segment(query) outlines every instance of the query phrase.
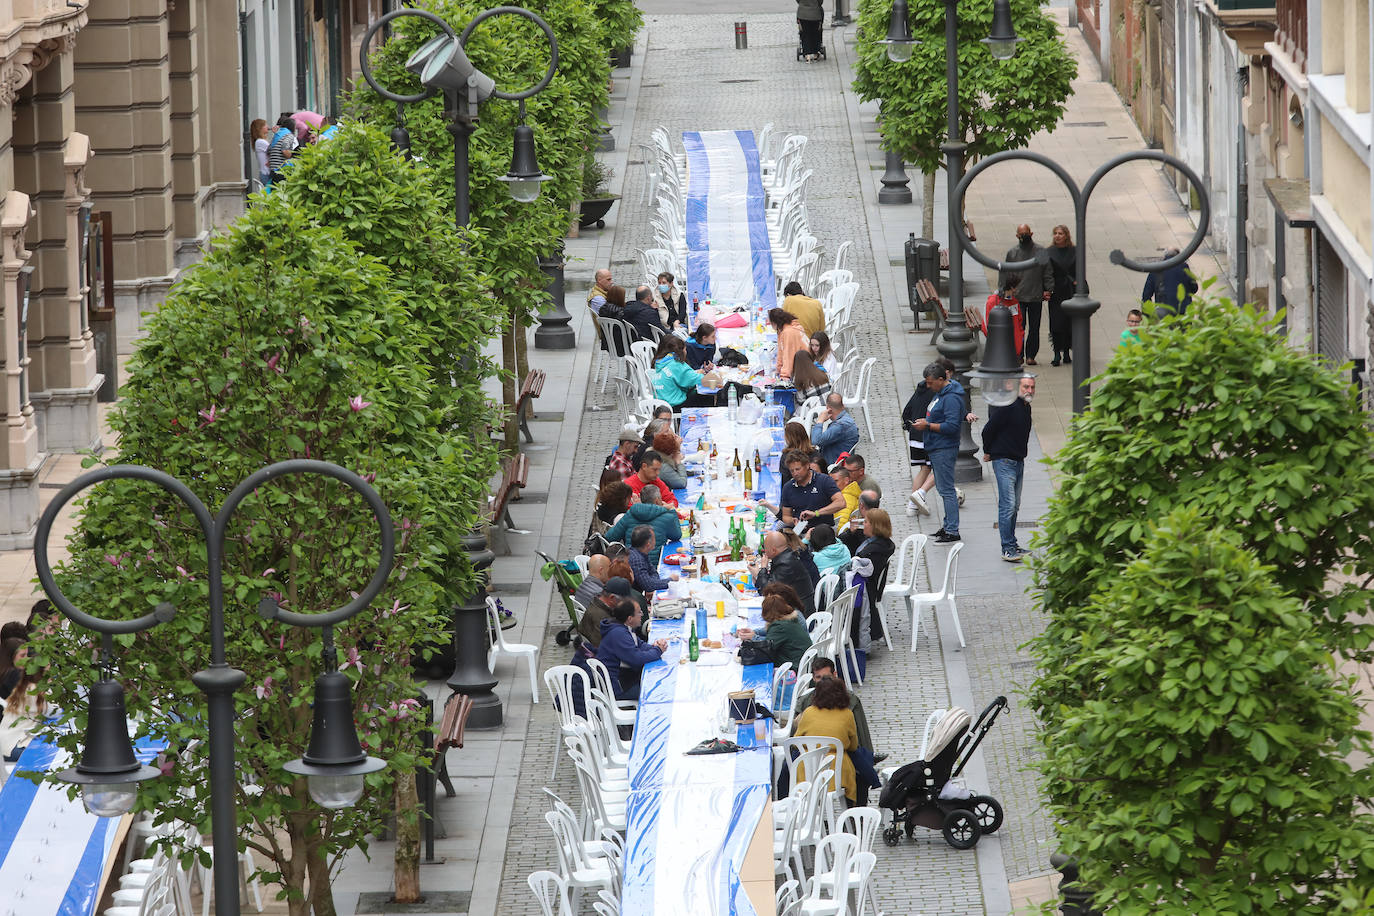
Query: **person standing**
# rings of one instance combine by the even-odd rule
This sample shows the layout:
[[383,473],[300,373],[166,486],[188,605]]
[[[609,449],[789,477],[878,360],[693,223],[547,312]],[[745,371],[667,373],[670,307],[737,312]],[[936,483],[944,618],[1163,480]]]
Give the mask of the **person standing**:
[[1143,322],[1143,312],[1139,309],[1132,309],[1127,312],[1126,326],[1121,333],[1120,342],[1121,346],[1132,345],[1139,342],[1139,329]]
[[825,12],[821,0],[797,0],[797,19],[800,31],[802,55],[807,62],[813,62],[819,59],[822,40],[822,29]]
[[[993,309],[999,305],[1008,308],[1012,317],[1015,348],[1019,358],[1023,355],[1023,349],[1026,344],[1022,306],[1014,291],[1020,283],[1020,275],[1013,272],[1005,275],[1004,285],[988,297],[985,304],[985,312],[982,325],[982,331],[986,339],[988,327],[988,319]],[[1034,359],[1026,359],[1029,363],[1034,364]],[[1035,307],[1040,308],[1038,299]]]
[[270,179],[267,161],[267,155],[270,144],[270,131],[266,119],[254,119],[251,123],[249,133],[257,164],[259,181],[264,188],[268,186]]
[[1071,364],[1072,321],[1062,308],[1064,302],[1076,294],[1077,253],[1067,225],[1056,225],[1053,231],[1053,243],[1049,251],[1049,257],[1053,283],[1048,306],[1049,328],[1054,357],[1051,365]]
[[923,377],[932,394],[925,418],[916,419],[913,429],[922,436],[936,482],[936,487],[942,498],[944,509],[944,522],[933,538],[936,543],[951,543],[960,541],[959,526],[959,502],[954,480],[955,466],[960,437],[960,425],[964,412],[963,407],[964,391],[957,379],[946,379],[944,366],[933,362],[923,370]]
[[[1145,302],[1152,301],[1156,303],[1155,314],[1158,319],[1173,315],[1183,315],[1199,287],[1186,261],[1177,266],[1150,274],[1144,286],[1141,299]],[[1177,256],[1181,251],[1177,248],[1169,248],[1164,253],[1164,260]]]
[[1011,404],[1001,407],[990,407],[988,420],[982,431],[984,460],[991,463],[998,494],[998,523],[1002,560],[1018,564],[1028,551],[1018,545],[1015,529],[1024,479],[1024,468],[1031,428],[1031,403],[1035,390],[1035,377],[1023,376],[1020,380],[1018,396]]
[[293,156],[299,145],[295,132],[295,122],[290,116],[284,115],[277,121],[277,129],[269,142],[267,154],[267,165],[269,178],[268,187],[283,179],[282,168]]
[[1004,271],[999,281],[1001,288],[1014,295],[1026,313],[1022,319],[1025,339],[1024,355],[1027,365],[1036,365],[1035,358],[1038,352],[1042,302],[1050,300],[1053,287],[1053,274],[1044,247],[1034,243],[1032,231],[1026,223],[1016,227],[1018,244],[1007,251],[1006,260],[1010,262],[1036,259],[1038,266],[1021,270],[1017,282],[1011,283],[1012,273]]

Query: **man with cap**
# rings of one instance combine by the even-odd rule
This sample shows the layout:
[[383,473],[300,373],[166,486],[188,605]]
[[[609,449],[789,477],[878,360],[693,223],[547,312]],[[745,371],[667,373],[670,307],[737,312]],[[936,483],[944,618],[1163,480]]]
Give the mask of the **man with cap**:
[[616,576],[608,578],[602,590],[590,604],[585,605],[585,611],[578,623],[577,629],[584,641],[593,651],[600,645],[601,637],[600,623],[609,616],[611,610],[621,602],[633,600],[631,585],[625,578]]
[[606,462],[605,467],[615,471],[621,475],[622,480],[629,478],[637,472],[632,462],[641,442],[641,432],[633,426],[626,426],[621,430],[617,449],[611,453]]

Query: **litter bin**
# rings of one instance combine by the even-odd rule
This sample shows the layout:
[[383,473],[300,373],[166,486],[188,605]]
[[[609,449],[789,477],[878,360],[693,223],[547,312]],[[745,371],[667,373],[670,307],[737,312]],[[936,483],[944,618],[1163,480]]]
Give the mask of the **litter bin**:
[[917,289],[918,280],[927,280],[934,285],[938,285],[939,273],[939,244],[933,240],[916,237],[913,231],[904,244],[905,273],[909,297],[909,303],[912,310],[916,330],[921,330],[920,319],[922,304]]

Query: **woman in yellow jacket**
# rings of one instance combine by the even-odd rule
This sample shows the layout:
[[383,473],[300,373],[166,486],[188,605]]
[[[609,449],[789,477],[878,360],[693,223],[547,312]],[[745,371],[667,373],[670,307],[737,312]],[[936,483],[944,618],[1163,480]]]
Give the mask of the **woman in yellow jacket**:
[[[847,804],[853,806],[857,797],[857,782],[855,768],[847,753],[858,749],[857,727],[844,683],[838,677],[830,676],[816,681],[811,704],[799,716],[794,736],[824,736],[839,739],[846,753],[839,768],[840,780]],[[806,779],[805,774],[799,768],[798,779]]]

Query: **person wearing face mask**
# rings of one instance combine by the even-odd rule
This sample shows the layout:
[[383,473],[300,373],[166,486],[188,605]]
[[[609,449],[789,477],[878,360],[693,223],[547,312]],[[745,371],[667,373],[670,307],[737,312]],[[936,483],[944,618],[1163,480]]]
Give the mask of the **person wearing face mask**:
[[1035,391],[1035,377],[1026,374],[1020,380],[1017,399],[1005,407],[990,407],[988,420],[982,431],[984,461],[991,462],[998,494],[998,526],[1002,557],[1006,562],[1020,563],[1028,551],[1018,545],[1015,527],[1021,497],[1025,462],[1031,430],[1031,404]]
[[1010,262],[1036,260],[1037,266],[1019,271],[1019,281],[1013,286],[1008,285],[1009,271],[1003,270],[999,279],[999,286],[1013,294],[1023,309],[1022,321],[1024,330],[1024,357],[1027,365],[1036,365],[1043,302],[1048,301],[1054,288],[1053,271],[1045,248],[1034,242],[1031,228],[1025,223],[1016,228],[1018,244],[1008,250],[1005,261]]
[[658,275],[654,299],[654,303],[659,313],[661,322],[665,328],[672,330],[679,326],[686,326],[688,322],[686,296],[675,288],[675,276],[670,272],[665,271]]

